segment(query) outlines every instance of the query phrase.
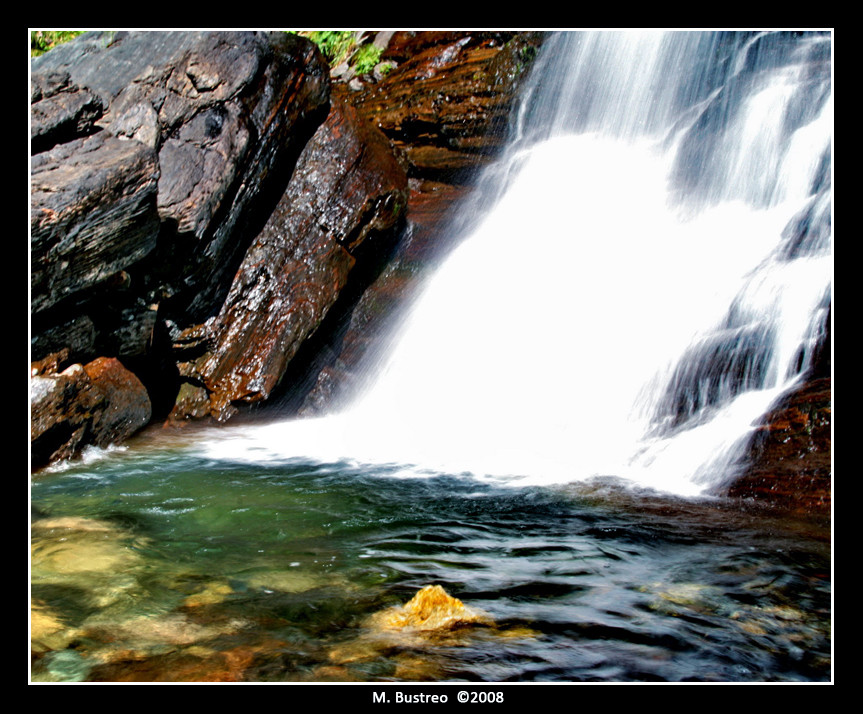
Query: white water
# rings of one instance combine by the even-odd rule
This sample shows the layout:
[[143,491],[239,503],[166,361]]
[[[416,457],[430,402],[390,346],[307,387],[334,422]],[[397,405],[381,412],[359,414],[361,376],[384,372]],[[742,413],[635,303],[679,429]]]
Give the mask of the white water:
[[[697,494],[721,484],[750,425],[805,367],[832,286],[831,240],[806,239],[791,259],[786,226],[815,194],[816,177],[832,138],[832,100],[813,90],[805,55],[830,38],[811,37],[767,55],[768,70],[752,58],[765,39],[682,33],[570,33],[549,45],[537,70],[546,83],[535,86],[518,119],[518,139],[493,174],[509,180],[495,206],[441,268],[415,306],[383,370],[349,410],[329,418],[224,430],[201,445],[212,457],[261,461],[299,458],[397,464],[409,472],[469,473],[510,483],[560,483],[607,475],[681,495]],[[723,348],[706,354],[738,354],[747,365],[745,390],[704,362],[702,346],[718,339]],[[737,336],[760,335],[754,344]]]

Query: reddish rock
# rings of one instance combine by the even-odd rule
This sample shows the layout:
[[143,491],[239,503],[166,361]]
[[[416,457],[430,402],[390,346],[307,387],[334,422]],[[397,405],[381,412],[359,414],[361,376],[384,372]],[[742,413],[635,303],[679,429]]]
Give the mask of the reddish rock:
[[761,418],[749,446],[747,471],[729,488],[728,495],[766,503],[801,514],[816,515],[829,515],[831,506],[832,472],[831,445],[831,377],[823,377],[809,382],[785,397]]
[[31,432],[31,466],[37,467],[59,459],[72,457],[87,445],[105,446],[123,441],[148,423],[151,416],[150,400],[142,383],[115,358],[98,358],[85,366],[74,364],[58,374],[37,374],[45,365],[38,365],[34,368],[37,373],[30,380]]
[[328,343],[328,353],[332,356],[312,378],[313,385],[303,398],[299,413],[308,416],[319,415],[345,404],[362,385],[362,375],[373,369],[372,363],[381,357],[386,348],[388,335],[395,325],[399,315],[417,292],[420,282],[430,273],[430,269],[452,245],[453,235],[447,231],[451,209],[466,197],[469,189],[445,184],[436,184],[433,189],[427,181],[423,190],[411,189],[408,205],[410,229],[405,232],[394,254],[381,274],[365,291],[344,319],[345,326],[337,344]]
[[[356,264],[385,246],[407,203],[407,179],[383,135],[359,117],[351,106],[335,99],[329,116],[302,153],[286,191],[269,220],[248,251],[236,275],[232,288],[217,319],[200,329],[209,336],[207,353],[180,370],[208,390],[212,415],[223,420],[231,415],[233,403],[250,403],[267,399],[306,339],[315,332],[347,285]],[[171,417],[175,419],[193,415],[187,406],[178,403]],[[193,405],[194,413],[200,411],[200,399]]]
[[542,40],[542,33],[489,33],[418,32],[395,34],[384,57],[406,58],[378,84],[367,85],[350,100],[388,136],[409,161],[411,177],[463,183],[472,177],[477,167],[487,163],[501,147],[519,81],[524,76]]
[[116,359],[101,357],[85,365],[84,369],[90,379],[93,386],[104,398],[104,407],[94,419],[91,428],[91,443],[97,446],[105,446],[123,441],[148,423],[151,416],[151,405],[147,392],[140,380]]

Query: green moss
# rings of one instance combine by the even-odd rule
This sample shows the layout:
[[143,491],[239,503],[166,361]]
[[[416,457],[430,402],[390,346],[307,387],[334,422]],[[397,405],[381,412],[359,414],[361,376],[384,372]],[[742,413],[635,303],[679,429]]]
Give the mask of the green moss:
[[36,57],[41,55],[58,45],[68,41],[82,34],[84,31],[56,31],[39,30],[35,31],[31,31],[31,57]]
[[380,60],[383,49],[370,44],[364,44],[355,53],[352,59],[352,64],[357,74],[362,75],[371,72]]
[[[308,38],[318,46],[330,66],[334,67],[344,62],[348,62],[357,75],[369,74],[379,62],[383,50],[371,44],[357,44],[357,33],[353,31],[300,31],[299,34]],[[389,65],[382,68],[385,73],[392,69]]]
[[355,32],[351,31],[309,31],[300,33],[308,38],[318,45],[327,60],[331,66],[336,66],[346,59],[355,47]]

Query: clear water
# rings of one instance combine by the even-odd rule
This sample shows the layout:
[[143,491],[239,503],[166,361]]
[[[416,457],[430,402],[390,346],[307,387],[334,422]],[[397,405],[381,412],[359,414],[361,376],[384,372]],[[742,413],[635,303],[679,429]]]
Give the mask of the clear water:
[[[148,433],[125,448],[33,476],[32,483],[32,678],[39,681],[688,681],[763,682],[828,681],[831,676],[831,563],[829,524],[780,520],[717,496],[753,420],[807,368],[829,300],[832,282],[830,37],[820,33],[565,33],[548,44],[515,122],[513,147],[487,176],[476,206],[462,208],[472,232],[429,284],[367,389],[347,411],[323,419]],[[383,631],[369,618],[436,583],[496,623],[437,633]]]
[[[606,482],[564,487],[503,487],[456,475],[399,477],[395,469],[303,462],[253,465],[210,460],[167,445],[158,433],[154,445],[143,439],[126,451],[33,479],[32,595],[40,614],[51,613],[63,625],[38,637],[31,673],[35,681],[295,681],[640,682],[644,681],[771,682],[828,681],[831,669],[830,534],[822,526],[783,522],[717,502],[699,502],[621,490]],[[468,627],[441,634],[381,631],[368,622],[371,615],[409,600],[420,587],[434,583],[493,618],[495,627]]]

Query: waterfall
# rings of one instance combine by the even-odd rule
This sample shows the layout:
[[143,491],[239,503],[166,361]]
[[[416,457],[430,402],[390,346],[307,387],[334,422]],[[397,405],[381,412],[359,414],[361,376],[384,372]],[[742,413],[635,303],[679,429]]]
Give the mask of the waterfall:
[[385,365],[352,407],[333,417],[229,430],[206,445],[212,454],[255,460],[305,458],[397,465],[408,472],[468,473],[506,483],[559,483],[608,476],[683,495],[708,491],[727,479],[736,449],[756,418],[808,369],[830,305],[832,273],[831,178],[832,111],[830,34],[815,32],[625,32],[559,32],[545,44],[513,124],[509,150],[483,179],[483,192],[472,232],[448,258],[411,309]]

